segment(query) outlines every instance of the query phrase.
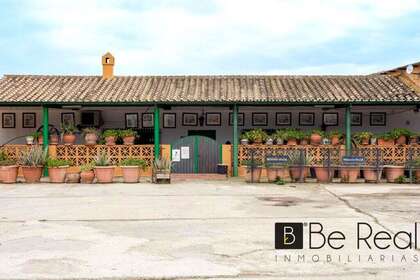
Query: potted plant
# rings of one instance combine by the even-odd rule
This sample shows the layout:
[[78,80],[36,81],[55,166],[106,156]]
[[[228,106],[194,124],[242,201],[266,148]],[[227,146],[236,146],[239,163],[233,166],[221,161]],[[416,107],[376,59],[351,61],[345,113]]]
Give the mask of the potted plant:
[[297,145],[297,140],[302,138],[303,134],[299,130],[292,128],[285,130],[284,135],[285,140],[287,140],[287,145]]
[[241,145],[245,145],[249,144],[248,136],[248,132],[243,132],[240,137],[240,143]]
[[267,178],[269,182],[276,182],[279,178],[282,180],[283,180],[289,177],[289,170],[287,164],[283,164],[269,163],[266,162],[265,166],[266,168],[267,174]]
[[26,142],[28,145],[32,145],[37,141],[40,134],[38,131],[35,131],[31,133],[32,134],[26,136],[25,138]]
[[153,182],[156,183],[170,183],[171,173],[171,161],[167,159],[163,158],[158,158],[160,159],[156,159],[153,163]]
[[397,178],[401,176],[404,176],[404,166],[400,165],[386,165],[385,168],[385,176],[387,180],[388,183],[395,183]]
[[246,166],[246,174],[245,179],[246,177],[246,182],[260,182],[263,165],[261,161],[259,160],[246,160],[242,162],[243,167],[244,166]]
[[273,135],[272,136],[275,141],[277,145],[283,145],[284,143],[285,138],[284,137],[285,130],[283,129],[277,129]]
[[409,140],[409,144],[417,144],[419,134],[417,133],[412,133],[412,135],[411,135]]
[[80,168],[80,183],[85,184],[92,184],[94,179],[95,179],[95,174],[94,170],[95,166],[95,162],[93,161],[81,165]]
[[407,142],[407,138],[409,138],[413,133],[409,130],[405,128],[394,128],[390,133],[391,136],[395,141],[397,145],[405,145]]
[[98,140],[98,131],[97,129],[93,127],[88,127],[90,128],[84,128],[82,133],[85,140],[85,144],[88,145],[96,145]]
[[80,166],[80,182],[84,184],[92,184],[95,177],[94,169],[95,165],[94,161],[89,163],[87,163]]
[[363,145],[369,145],[369,142],[373,135],[373,133],[366,131],[360,131],[362,132],[358,132],[354,133],[353,138],[356,143]]
[[289,164],[290,175],[293,181],[299,181],[300,179],[304,180],[309,174],[310,168],[309,170],[309,165],[311,161],[311,159],[309,155],[305,155],[302,151],[296,150],[289,152],[289,159],[288,166]]
[[377,135],[377,144],[380,146],[390,146],[394,145],[394,136],[389,133],[382,133]]
[[115,166],[112,165],[111,162],[108,157],[106,152],[102,152],[95,160],[95,164],[94,171],[98,183],[111,183],[113,182]]
[[55,130],[51,132],[50,133],[50,137],[49,137],[50,139],[49,144],[52,145],[58,145],[58,142],[60,142],[60,137],[59,137],[57,132]]
[[369,183],[373,183],[378,181],[381,178],[382,174],[382,170],[380,167],[372,166],[366,165],[368,166],[364,166],[363,171],[363,176],[365,180],[365,182]]
[[343,136],[343,133],[339,130],[332,130],[327,133],[327,137],[330,139],[331,145],[339,145],[341,140]]
[[416,183],[420,183],[420,158],[418,158],[413,161],[414,173],[416,181]]
[[140,159],[131,158],[127,158],[120,163],[122,170],[123,175],[123,179],[125,183],[137,183],[139,182],[140,174],[140,169],[144,170],[146,166],[146,162],[144,160]]
[[67,169],[70,165],[70,162],[66,160],[56,159],[52,158],[48,158],[46,162],[47,168],[48,168],[49,182],[52,183],[64,183],[66,178]]
[[105,140],[105,144],[108,145],[115,145],[116,143],[116,141],[119,135],[119,131],[117,130],[112,129],[108,129],[103,132],[102,136]]
[[266,132],[260,128],[256,129],[254,129],[250,131],[247,133],[248,139],[251,142],[255,144],[261,144],[267,140],[268,136]]
[[266,145],[273,145],[274,143],[273,137],[272,136],[268,136],[267,140],[266,141]]
[[326,183],[331,182],[332,179],[334,175],[334,170],[330,165],[329,167],[324,164],[325,165],[320,164],[322,165],[318,165],[314,166],[314,169],[315,173],[318,183]]
[[133,145],[135,140],[136,134],[137,134],[136,131],[135,131],[131,129],[124,129],[126,130],[121,130],[119,134],[120,136],[123,140],[124,145]]
[[300,141],[300,145],[309,145],[310,141],[311,133],[310,131],[302,131],[302,136]]
[[310,141],[312,145],[317,145],[321,144],[322,139],[324,135],[324,132],[322,130],[318,129],[313,129],[311,132],[311,134]]
[[75,134],[77,131],[76,127],[71,123],[65,124],[67,123],[62,123],[61,128],[62,132],[62,136],[63,142],[65,145],[73,145],[76,141],[76,136]]
[[360,165],[353,164],[351,165],[342,165],[341,168],[340,172],[341,182],[346,183],[353,183],[357,182],[357,179],[359,175],[360,171]]
[[17,165],[15,160],[9,159],[5,153],[1,151],[0,156],[0,182],[3,183],[16,183],[17,179],[18,171],[18,165]]
[[36,145],[31,147],[26,151],[22,155],[20,159],[20,164],[22,167],[22,173],[26,183],[31,183],[40,182],[42,174],[43,167],[45,163],[47,156],[47,151],[43,149],[41,145]]

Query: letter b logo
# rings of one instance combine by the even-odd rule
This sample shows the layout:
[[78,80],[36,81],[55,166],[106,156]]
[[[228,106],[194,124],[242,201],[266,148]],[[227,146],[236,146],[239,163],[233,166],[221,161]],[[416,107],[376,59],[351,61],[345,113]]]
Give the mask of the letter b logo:
[[303,249],[303,223],[275,223],[275,249]]

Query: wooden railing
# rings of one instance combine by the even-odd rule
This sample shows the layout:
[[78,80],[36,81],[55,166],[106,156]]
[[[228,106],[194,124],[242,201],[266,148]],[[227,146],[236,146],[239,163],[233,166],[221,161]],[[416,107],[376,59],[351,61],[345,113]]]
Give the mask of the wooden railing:
[[[264,162],[267,155],[287,155],[289,158],[298,157],[303,154],[305,158],[305,163],[309,165],[319,165],[325,163],[326,160],[330,160],[331,164],[339,164],[342,158],[346,153],[344,146],[321,145],[317,146],[311,145],[298,145],[294,146],[282,145],[239,145],[239,165],[244,165],[246,161],[250,161],[252,158],[257,161]],[[370,145],[364,146],[353,147],[351,155],[364,156],[366,164],[374,164],[379,161],[382,164],[395,164],[402,165],[414,159],[420,158],[420,145],[407,145],[385,146]]]
[[[114,145],[110,146],[106,145],[57,145],[55,153],[56,158],[71,161],[76,167],[92,161],[99,155],[105,152],[108,156],[112,164],[117,165],[123,160],[127,158],[144,159],[148,168],[151,166],[154,158],[154,145]],[[55,146],[50,146],[50,153],[53,154],[52,148]]]

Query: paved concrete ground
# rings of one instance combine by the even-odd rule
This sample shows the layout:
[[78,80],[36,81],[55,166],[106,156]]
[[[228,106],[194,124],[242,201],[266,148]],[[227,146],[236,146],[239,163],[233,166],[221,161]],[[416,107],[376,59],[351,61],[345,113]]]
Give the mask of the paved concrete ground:
[[[106,185],[59,185],[49,184],[27,185],[0,185],[0,279],[38,279],[89,278],[124,279],[163,278],[282,279],[286,277],[320,279],[420,279],[420,260],[414,261],[414,256],[420,252],[415,250],[400,250],[393,247],[387,250],[356,249],[355,240],[356,222],[369,222],[375,231],[387,230],[394,233],[403,230],[412,230],[414,221],[420,221],[420,185],[326,185],[310,184],[278,186],[267,184],[247,184],[236,181],[218,182],[185,182],[168,185],[154,185],[146,183],[135,185],[118,184]],[[341,230],[346,234],[345,247],[340,250],[327,249],[309,250],[306,236],[304,250],[282,250],[276,255],[274,248],[274,222],[322,222],[326,231]],[[305,255],[305,263],[297,259],[298,254]],[[406,236],[401,236],[396,242],[404,242]],[[284,260],[284,255],[290,255],[290,262]],[[385,255],[385,260],[380,262],[380,254]],[[402,255],[406,255],[406,261],[401,262]]]

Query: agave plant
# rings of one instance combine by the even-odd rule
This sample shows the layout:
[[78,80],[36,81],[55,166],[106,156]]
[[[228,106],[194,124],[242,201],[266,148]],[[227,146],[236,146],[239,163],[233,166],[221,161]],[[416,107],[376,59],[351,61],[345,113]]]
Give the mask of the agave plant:
[[26,151],[24,152],[20,158],[20,164],[23,166],[44,166],[47,159],[47,150],[43,150],[42,146],[37,145],[30,148]]
[[155,171],[164,171],[169,172],[171,169],[171,161],[167,159],[163,158],[158,158],[160,159],[156,159],[153,164],[153,167]]
[[106,152],[104,151],[98,155],[95,159],[95,166],[110,166],[111,164],[111,162]]

